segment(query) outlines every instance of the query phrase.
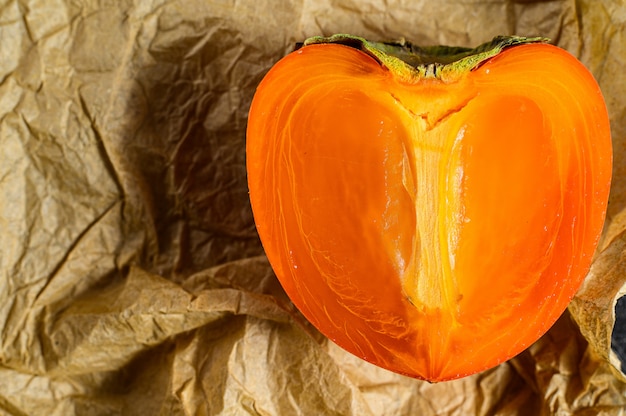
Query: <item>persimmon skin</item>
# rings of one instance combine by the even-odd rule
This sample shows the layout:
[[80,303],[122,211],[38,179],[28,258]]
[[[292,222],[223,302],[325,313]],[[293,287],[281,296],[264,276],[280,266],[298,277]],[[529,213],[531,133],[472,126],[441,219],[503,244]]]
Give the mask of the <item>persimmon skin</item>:
[[610,184],[612,156],[608,116],[599,87],[587,69],[565,50],[546,44],[529,44],[509,48],[453,81],[444,82],[435,78],[406,82],[364,52],[338,43],[305,46],[276,63],[261,83],[251,106],[247,135],[247,165],[250,197],[257,229],[272,267],[292,301],[312,324],[342,348],[374,364],[402,374],[431,381],[444,381],[484,371],[518,354],[545,333],[566,308],[588,271],[603,226]]

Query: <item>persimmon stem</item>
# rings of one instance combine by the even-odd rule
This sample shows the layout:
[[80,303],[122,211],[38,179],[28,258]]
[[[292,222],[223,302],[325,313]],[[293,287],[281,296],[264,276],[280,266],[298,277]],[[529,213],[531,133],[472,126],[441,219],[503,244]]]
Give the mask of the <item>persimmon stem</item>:
[[447,82],[453,81],[509,47],[522,44],[548,42],[548,38],[538,37],[499,36],[475,48],[441,46],[419,47],[404,39],[387,42],[372,42],[360,37],[346,34],[336,34],[329,37],[318,36],[307,39],[302,45],[332,43],[346,45],[363,51],[378,60],[380,64],[392,71],[401,81],[408,83],[416,83],[423,79],[434,78]]

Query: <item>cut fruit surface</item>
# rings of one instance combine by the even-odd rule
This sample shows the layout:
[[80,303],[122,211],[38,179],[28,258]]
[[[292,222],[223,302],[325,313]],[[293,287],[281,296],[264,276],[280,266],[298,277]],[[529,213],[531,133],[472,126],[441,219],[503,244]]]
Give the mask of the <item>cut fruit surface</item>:
[[608,118],[600,91],[589,72],[569,53],[548,44],[524,44],[506,49],[476,66],[441,79],[436,76],[401,76],[375,56],[351,46],[330,43],[305,46],[281,60],[261,82],[250,111],[247,142],[247,164],[250,195],[256,226],[272,266],[291,300],[319,330],[343,348],[375,364],[400,373],[432,381],[453,379],[487,369],[516,355],[546,332],[562,313],[580,285],[590,265],[603,224],[610,183],[611,148]]

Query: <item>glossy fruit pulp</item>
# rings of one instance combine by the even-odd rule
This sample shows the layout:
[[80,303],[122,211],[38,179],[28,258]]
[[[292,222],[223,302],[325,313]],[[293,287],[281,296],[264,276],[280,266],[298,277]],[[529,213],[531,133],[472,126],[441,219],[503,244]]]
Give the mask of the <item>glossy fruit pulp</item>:
[[320,331],[347,350],[375,364],[410,376],[436,381],[456,378],[489,368],[517,354],[541,336],[561,314],[579,286],[589,266],[603,225],[610,180],[611,152],[608,119],[599,89],[586,69],[566,52],[546,44],[514,46],[448,85],[434,78],[407,85],[365,53],[342,45],[310,45],[286,57],[273,68],[258,88],[250,113],[247,149],[250,195],[257,228],[273,268],[293,302]]

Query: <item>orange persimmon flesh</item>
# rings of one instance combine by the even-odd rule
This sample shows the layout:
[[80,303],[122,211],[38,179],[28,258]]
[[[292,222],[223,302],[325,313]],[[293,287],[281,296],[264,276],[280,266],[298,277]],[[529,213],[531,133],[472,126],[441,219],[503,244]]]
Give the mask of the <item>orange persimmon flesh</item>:
[[260,84],[251,106],[247,136],[247,164],[250,196],[258,232],[272,266],[291,300],[314,326],[344,349],[374,364],[413,377],[434,381],[454,379],[488,369],[520,353],[549,329],[566,308],[588,271],[603,225],[611,176],[611,145],[608,118],[601,92],[591,74],[569,53],[548,44],[529,44],[512,47],[449,82],[430,77],[409,83],[360,50],[339,43],[304,46],[278,62]]

